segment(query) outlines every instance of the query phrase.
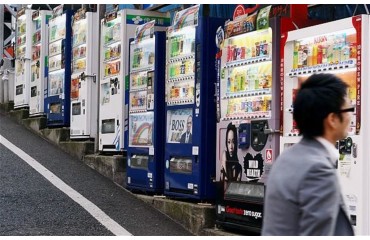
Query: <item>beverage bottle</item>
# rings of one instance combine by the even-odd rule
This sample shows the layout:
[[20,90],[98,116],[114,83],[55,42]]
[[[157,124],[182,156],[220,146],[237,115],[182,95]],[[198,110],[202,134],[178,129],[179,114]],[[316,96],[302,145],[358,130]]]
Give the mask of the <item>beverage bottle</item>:
[[350,34],[352,35],[347,35],[346,38],[346,42],[349,47],[349,58],[352,59],[356,59],[357,55],[356,40],[356,34]]
[[232,73],[230,76],[230,92],[234,92],[234,86],[235,88],[234,84],[235,85],[234,81],[234,77]]
[[228,62],[234,61],[233,60],[234,52],[234,46],[231,46],[229,49],[229,55]]
[[[322,46],[321,62],[322,63],[327,63],[328,61],[328,56],[327,51],[328,53],[327,49],[328,50],[326,43],[320,46]],[[319,57],[318,58],[319,60]]]
[[259,44],[260,48],[260,56],[264,56],[265,54],[264,48],[265,44],[265,40],[262,41],[261,40]]
[[252,59],[254,57],[256,57],[256,49],[254,45],[251,47],[251,55]]
[[269,45],[270,47],[268,40],[264,40],[264,46],[263,47],[264,51],[264,55],[267,56],[268,56],[270,52],[269,49]]
[[238,51],[238,47],[235,45],[234,44],[233,51],[233,59],[231,60],[235,60],[233,61],[237,60]]
[[246,90],[245,87],[246,89],[245,84],[245,73],[243,70],[240,74],[240,86],[241,84],[240,89],[240,91],[244,91]]
[[307,66],[312,66],[313,64],[313,48],[311,44],[307,44],[306,47],[307,45]]
[[241,47],[241,54],[240,58],[243,59],[245,59],[246,53],[246,49],[243,45],[243,47]]
[[303,47],[302,62],[303,67],[307,66],[308,49],[308,44],[305,44]]
[[240,90],[240,77],[239,72],[236,72],[235,74],[234,87],[234,91],[237,92]]
[[256,57],[260,56],[260,44],[257,40],[257,42],[255,42],[255,55]]
[[356,44],[355,42],[351,42],[350,45],[350,56],[348,56],[352,59],[356,59],[357,55],[357,51]]
[[226,92],[228,93],[231,92],[231,77],[229,76],[227,80],[227,88]]
[[[333,63],[334,47],[334,40],[331,41],[327,43],[326,52],[326,63],[332,64]],[[324,63],[324,59],[323,57],[323,61]]]
[[176,37],[172,37],[171,42],[171,57],[175,57],[176,55]]
[[314,66],[318,64],[318,47],[315,43],[312,48],[312,66]]
[[230,57],[231,47],[229,44],[227,47],[227,62],[231,61],[230,60]]
[[333,52],[333,56],[332,63],[337,64],[340,60],[340,42],[338,38],[336,36],[335,42],[334,40]]
[[303,46],[301,45],[299,44],[301,43],[296,42],[298,43],[295,43],[299,45],[298,52],[298,57],[297,66],[298,68],[302,68],[303,66],[303,54],[304,54],[303,50]]
[[180,39],[179,37],[179,54],[183,54],[183,52],[184,42],[182,36]]
[[180,36],[178,36],[174,39],[176,39],[175,42],[175,56],[178,56],[180,53]]
[[185,62],[184,62],[180,64],[180,74],[183,74],[181,75],[185,74]]
[[[298,89],[292,89],[292,101],[293,103],[295,99],[298,92]],[[295,120],[293,118],[292,127],[292,132],[296,132],[297,130],[297,124]]]
[[174,74],[174,68],[172,64],[170,65],[169,66],[169,72],[170,78],[172,78]]
[[249,36],[247,39],[246,37],[245,44],[245,59],[248,59],[252,57],[251,44],[251,40]]
[[345,61],[349,59],[350,52],[350,48],[348,44],[344,44],[341,50],[341,54],[340,59],[341,61]]
[[192,39],[191,44],[191,53],[195,53],[195,39]]

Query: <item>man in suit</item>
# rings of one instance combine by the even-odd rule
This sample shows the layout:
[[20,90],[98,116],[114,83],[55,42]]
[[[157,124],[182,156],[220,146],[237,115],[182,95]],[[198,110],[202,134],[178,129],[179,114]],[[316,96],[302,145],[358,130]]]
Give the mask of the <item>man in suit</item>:
[[262,235],[355,235],[347,215],[336,173],[335,163],[339,156],[338,151],[335,147],[336,141],[346,137],[351,117],[354,107],[350,105],[347,95],[347,84],[333,74],[317,74],[309,77],[301,86],[293,105],[293,117],[303,137],[301,141],[284,151],[278,158],[270,171],[266,185],[266,189]]
[[192,135],[191,131],[192,125],[192,115],[189,115],[187,119],[186,125],[187,127],[187,129],[185,133],[183,133],[180,139],[180,143],[191,143],[192,141]]

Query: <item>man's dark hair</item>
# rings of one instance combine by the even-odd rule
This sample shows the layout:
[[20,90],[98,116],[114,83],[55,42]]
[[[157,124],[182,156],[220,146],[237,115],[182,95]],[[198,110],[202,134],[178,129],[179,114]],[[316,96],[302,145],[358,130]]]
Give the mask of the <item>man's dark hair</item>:
[[[347,93],[348,85],[338,77],[332,74],[315,74],[310,76],[307,80],[303,82],[296,96],[293,106],[293,117],[301,134],[305,137],[311,138],[323,135],[324,131],[323,124],[324,119],[331,113],[338,113],[345,102],[345,97]],[[339,113],[340,121],[342,117]]]

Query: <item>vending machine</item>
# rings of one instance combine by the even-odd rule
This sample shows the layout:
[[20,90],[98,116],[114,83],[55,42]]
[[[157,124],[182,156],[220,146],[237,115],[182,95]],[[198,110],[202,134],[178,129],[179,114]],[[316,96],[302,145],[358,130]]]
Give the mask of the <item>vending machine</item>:
[[72,34],[72,23],[71,23],[73,12],[70,10],[63,11],[63,5],[54,8],[52,17],[49,21],[49,43],[48,72],[48,89],[45,101],[45,107],[47,118],[47,127],[56,126],[70,126],[70,94],[71,72],[71,57],[72,53],[71,48]]
[[163,157],[165,136],[164,123],[165,116],[164,111],[165,84],[164,80],[165,76],[165,28],[155,28],[155,20],[137,27],[134,40],[130,43],[130,71],[129,116],[129,136],[127,152],[127,188],[137,190],[161,193],[163,190]]
[[95,138],[97,134],[98,94],[97,79],[99,62],[98,59],[99,54],[98,45],[99,28],[95,25],[99,23],[97,13],[87,11],[83,7],[74,14],[72,21],[72,72],[70,86],[70,107],[71,111],[70,116],[70,139]]
[[355,107],[355,112],[353,116],[347,138],[337,142],[337,147],[340,155],[337,166],[337,174],[340,181],[343,197],[346,204],[349,217],[357,235],[370,235],[370,179],[369,175],[370,169],[370,163],[369,159],[370,153],[368,134],[370,130],[369,124],[370,116],[368,107],[370,103],[370,97],[368,93],[370,79],[369,74],[370,30],[368,14],[357,16],[281,34],[281,58],[280,62],[281,70],[280,80],[283,89],[281,99],[281,128],[283,133],[281,137],[281,151],[300,140],[299,132],[291,114],[293,101],[301,83],[305,81],[311,74],[320,73],[334,73],[349,85],[348,96]]
[[3,81],[3,88],[1,89],[4,93],[0,93],[0,98],[3,95],[3,99],[0,99],[1,102],[2,103],[8,103],[13,102],[14,104],[14,75],[15,77],[14,64],[13,59],[8,58],[4,57],[0,62],[0,81]]
[[110,12],[106,13],[104,18],[101,22],[101,37],[100,74],[99,89],[100,93],[99,106],[99,151],[104,152],[119,152],[126,148],[127,144],[128,120],[128,111],[129,59],[129,39],[134,37],[135,31],[137,26],[149,21],[156,20],[155,26],[165,26],[169,25],[169,18],[166,13],[161,13],[138,10],[127,9],[119,10],[117,8]]
[[16,29],[16,33],[15,56],[16,56],[15,63],[15,72],[14,105],[14,109],[25,108],[29,107],[29,94],[31,71],[31,60],[32,38],[32,14],[34,10],[28,9],[23,8],[17,12]]
[[216,202],[216,224],[223,227],[241,229],[260,233],[262,225],[265,184],[272,165],[279,153],[280,125],[280,35],[288,29],[295,29],[293,22],[293,12],[307,13],[307,5],[297,5],[290,8],[292,12],[290,16],[284,16],[271,17],[273,10],[270,6],[258,10],[250,14],[234,16],[234,20],[225,22],[224,29],[220,28],[217,32],[219,51],[216,56],[217,78],[217,116],[216,169],[217,195]]
[[217,50],[214,38],[217,29],[226,20],[222,19],[199,16],[199,4],[187,9],[177,12],[174,18],[173,25],[167,29],[165,95],[166,126],[164,179],[165,183],[164,194],[169,196],[192,199],[201,201],[214,199],[215,157],[215,132],[216,127],[215,88],[216,73],[214,65],[214,56]]
[[29,93],[30,98],[29,107],[29,115],[32,116],[44,115],[44,99],[47,93],[47,62],[46,64],[48,53],[48,21],[51,16],[52,12],[44,10],[34,11],[32,14],[32,48],[31,71],[31,75]]

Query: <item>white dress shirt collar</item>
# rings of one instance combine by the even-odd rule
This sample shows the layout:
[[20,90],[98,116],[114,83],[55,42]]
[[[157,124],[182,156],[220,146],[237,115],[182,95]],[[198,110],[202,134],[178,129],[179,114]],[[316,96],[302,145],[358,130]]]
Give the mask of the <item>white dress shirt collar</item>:
[[320,142],[325,148],[328,152],[330,157],[330,160],[334,163],[332,164],[336,164],[336,162],[339,158],[339,152],[334,145],[324,138],[322,137],[316,137],[316,140]]

